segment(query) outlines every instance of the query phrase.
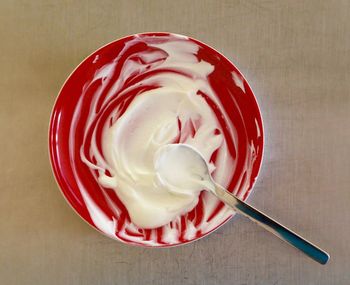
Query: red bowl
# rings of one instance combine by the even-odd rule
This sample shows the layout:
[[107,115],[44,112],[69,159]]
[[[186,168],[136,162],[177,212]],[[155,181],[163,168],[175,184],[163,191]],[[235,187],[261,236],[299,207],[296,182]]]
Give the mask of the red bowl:
[[[262,121],[258,105],[252,91],[247,82],[234,64],[217,51],[198,40],[174,34],[157,32],[133,35],[117,40],[102,47],[89,56],[73,71],[64,84],[55,103],[50,119],[49,136],[49,148],[51,163],[54,175],[63,195],[67,201],[81,218],[105,235],[126,243],[145,246],[164,247],[188,243],[207,235],[222,225],[233,216],[234,212],[220,202],[210,209],[204,209],[205,205],[203,201],[208,198],[209,193],[201,193],[198,204],[192,211],[181,217],[177,221],[156,229],[142,229],[132,224],[127,211],[114,190],[105,189],[98,184],[93,170],[83,163],[79,154],[84,140],[83,133],[84,124],[91,101],[101,84],[102,79],[91,81],[96,72],[114,60],[118,63],[124,60],[123,56],[119,57],[123,48],[128,46],[128,56],[134,56],[148,48],[143,42],[144,39],[150,38],[164,42],[180,39],[192,42],[198,46],[197,58],[208,62],[214,66],[214,71],[206,78],[219,99],[223,110],[219,110],[214,103],[207,98],[207,102],[215,113],[222,127],[229,151],[234,161],[234,167],[231,181],[225,186],[230,191],[245,200],[248,196],[260,169],[263,151],[263,132]],[[176,232],[176,239],[168,240],[164,235],[165,226]],[[113,75],[115,81],[120,76],[118,68],[116,68]],[[78,104],[84,106],[79,113],[75,112]],[[234,127],[233,133],[228,131],[228,123]],[[227,113],[228,122],[223,119],[222,112]],[[136,44],[128,45],[132,40],[134,44],[136,38]],[[118,98],[118,92],[112,96]],[[187,222],[191,224],[191,228],[187,227]],[[215,156],[211,159],[215,164]]]

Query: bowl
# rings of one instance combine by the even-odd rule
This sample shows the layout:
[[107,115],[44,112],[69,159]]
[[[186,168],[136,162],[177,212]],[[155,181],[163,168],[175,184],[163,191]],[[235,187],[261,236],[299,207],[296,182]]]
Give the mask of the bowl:
[[[147,68],[155,51],[153,45],[178,42],[194,47],[193,55],[199,63],[203,62],[212,66],[212,70],[205,78],[215,96],[215,101],[202,90],[197,95],[203,97],[217,118],[225,144],[212,154],[210,160],[214,166],[220,158],[224,163],[215,170],[218,181],[230,191],[244,200],[248,198],[259,171],[263,152],[263,131],[262,120],[258,105],[250,86],[235,65],[219,52],[198,40],[181,35],[169,33],[152,32],[132,35],[114,41],[98,49],[81,62],[68,78],[61,89],[52,110],[49,129],[49,151],[53,174],[64,197],[77,214],[91,226],[107,236],[128,244],[150,247],[168,247],[187,243],[208,235],[226,222],[234,215],[234,211],[205,191],[200,194],[198,203],[194,209],[164,226],[153,229],[140,228],[131,222],[128,211],[118,196],[118,191],[102,187],[98,182],[98,170],[90,166],[97,161],[91,153],[92,144],[101,149],[101,130],[98,126],[99,122],[108,120],[107,114],[117,106],[122,110],[127,109],[131,101],[142,92],[142,88],[126,91],[130,87],[150,76],[155,76]],[[145,68],[136,74],[129,73],[127,68],[133,60]],[[229,170],[229,174],[221,178],[219,171],[223,167]],[[172,70],[162,70],[162,72],[179,72]],[[104,81],[109,73],[108,82]],[[94,105],[94,112],[90,111]]]

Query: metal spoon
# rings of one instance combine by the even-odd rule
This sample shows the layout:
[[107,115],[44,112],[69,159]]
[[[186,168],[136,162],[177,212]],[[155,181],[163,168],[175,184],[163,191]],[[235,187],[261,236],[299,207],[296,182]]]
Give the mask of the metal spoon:
[[177,164],[179,156],[190,160],[192,166],[196,164],[196,169],[202,169],[201,181],[200,182],[204,189],[212,193],[223,202],[239,213],[243,215],[264,228],[278,237],[282,240],[297,248],[310,257],[321,264],[326,264],[330,258],[329,254],[289,229],[255,208],[251,206],[235,196],[220,185],[215,182],[209,172],[207,163],[200,153],[191,146],[184,144],[170,144],[163,147],[164,148],[176,148],[176,156],[169,156],[168,161],[167,162],[167,157],[163,157],[163,162],[174,164],[174,161],[171,161],[171,157],[177,157]]

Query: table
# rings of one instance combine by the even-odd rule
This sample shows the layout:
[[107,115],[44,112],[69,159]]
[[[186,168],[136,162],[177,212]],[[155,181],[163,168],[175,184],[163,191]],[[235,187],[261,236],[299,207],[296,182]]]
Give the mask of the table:
[[[189,284],[318,284],[333,285],[350,284],[349,256],[350,212],[350,77],[350,1],[256,1],[208,1],[19,1],[3,0],[0,4],[0,84],[1,88],[0,103],[0,171],[1,175],[0,192],[0,284],[166,284],[170,285]],[[70,73],[85,56],[106,43],[126,35],[146,31],[169,31],[194,37],[218,49],[236,64],[253,88],[262,111],[266,136],[263,166],[249,202],[266,212],[330,252],[331,260],[327,266],[321,266],[244,218],[238,216],[206,238],[185,246],[166,249],[148,249],[123,245],[100,234],[85,223],[73,212],[62,197],[51,172],[47,151],[48,123],[51,109],[61,85]]]

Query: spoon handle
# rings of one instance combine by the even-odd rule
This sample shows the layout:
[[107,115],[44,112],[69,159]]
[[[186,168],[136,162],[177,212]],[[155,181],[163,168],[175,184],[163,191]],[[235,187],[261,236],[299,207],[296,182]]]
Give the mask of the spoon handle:
[[321,264],[326,264],[330,257],[328,253],[319,248],[318,247],[284,226],[279,223],[265,214],[251,206],[240,199],[236,197],[220,185],[216,184],[215,187],[214,193],[219,199],[232,208],[241,214],[247,217],[278,237],[282,240],[290,244],[300,250],[307,255],[313,259]]

